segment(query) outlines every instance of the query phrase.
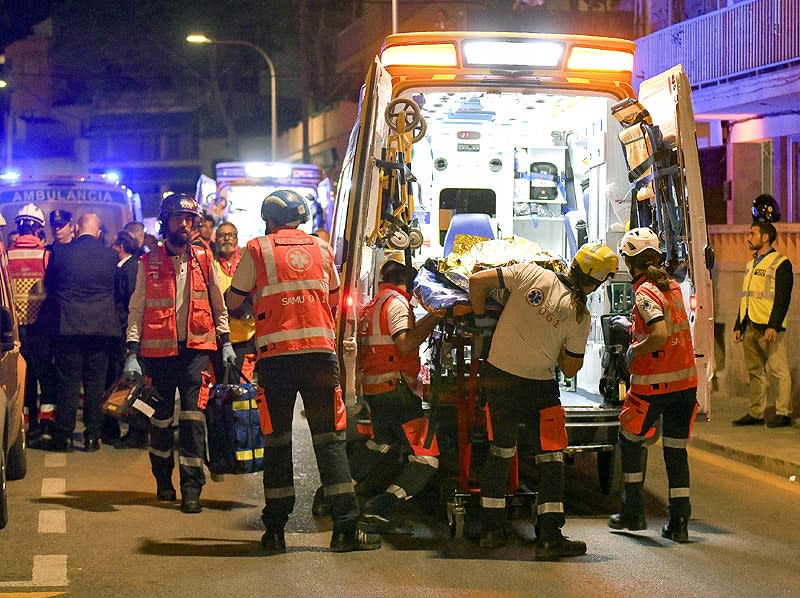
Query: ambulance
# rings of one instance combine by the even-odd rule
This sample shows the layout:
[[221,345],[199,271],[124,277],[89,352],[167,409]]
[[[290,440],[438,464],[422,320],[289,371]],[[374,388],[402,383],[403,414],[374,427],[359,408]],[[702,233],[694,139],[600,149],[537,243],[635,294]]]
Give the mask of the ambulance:
[[[713,374],[713,300],[710,276],[714,255],[708,243],[689,82],[681,65],[641,83],[637,97],[631,84],[635,43],[623,39],[534,33],[420,32],[387,36],[367,73],[338,188],[331,237],[341,277],[343,303],[337,317],[337,333],[347,395],[355,395],[355,364],[345,350],[355,340],[357,315],[377,289],[378,269],[386,250],[403,249],[414,266],[449,254],[456,232],[476,233],[474,228],[458,231],[459,224],[478,214],[483,238],[522,237],[569,261],[586,241],[601,241],[614,249],[627,228],[649,225],[660,235],[667,268],[681,284],[692,325],[700,384],[698,395],[701,412],[710,413],[708,384]],[[625,391],[624,380],[608,380],[608,363],[612,356],[607,324],[609,314],[631,315],[632,305],[631,276],[623,269],[588,299],[592,323],[583,367],[574,379],[560,381],[570,442],[567,452],[597,452],[601,485],[607,490],[621,482],[615,452],[618,416]],[[452,368],[452,358],[449,364],[428,363],[434,370]]]
[[329,231],[333,204],[332,185],[319,166],[312,164],[251,161],[247,162],[221,162],[215,166],[215,179],[202,175],[197,182],[196,198],[206,212],[211,214],[219,221],[223,220],[233,223],[237,228],[239,241],[243,247],[251,239],[264,234],[264,224],[260,214],[263,199],[276,189],[290,189],[305,197],[313,216],[302,227],[306,232],[320,234]]
[[[47,220],[52,210],[64,210],[71,213],[75,221],[84,213],[96,213],[100,218],[109,241],[128,222],[142,219],[140,196],[119,182],[117,175],[58,175],[16,176],[0,180],[0,214],[6,223],[5,234],[14,229],[14,219],[20,208],[29,203],[33,203],[43,211]],[[50,227],[46,226],[49,243],[53,241]]]

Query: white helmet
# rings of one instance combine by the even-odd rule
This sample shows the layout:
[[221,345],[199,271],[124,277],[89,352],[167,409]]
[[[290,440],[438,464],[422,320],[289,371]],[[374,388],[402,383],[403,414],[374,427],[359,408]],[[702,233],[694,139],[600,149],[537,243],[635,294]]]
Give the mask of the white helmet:
[[15,223],[19,223],[20,221],[27,220],[40,225],[45,226],[45,218],[42,210],[32,203],[26,204],[20,209],[15,218]]
[[620,240],[618,246],[618,253],[623,256],[632,257],[637,255],[648,249],[662,254],[658,237],[654,231],[647,227],[641,227],[632,229],[624,234]]

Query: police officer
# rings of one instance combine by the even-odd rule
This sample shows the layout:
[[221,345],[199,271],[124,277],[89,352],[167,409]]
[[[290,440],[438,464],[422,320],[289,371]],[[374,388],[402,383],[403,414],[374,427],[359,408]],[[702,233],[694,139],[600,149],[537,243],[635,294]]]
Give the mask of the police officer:
[[763,424],[770,379],[774,382],[777,393],[775,398],[776,416],[766,424],[771,428],[791,426],[791,377],[784,337],[787,325],[787,317],[793,285],[792,265],[789,259],[772,247],[778,233],[769,218],[775,218],[775,211],[763,209],[757,210],[754,204],[754,215],[765,214],[753,223],[747,238],[748,246],[754,257],[747,264],[743,280],[739,311],[733,329],[733,342],[743,344],[745,361],[749,378],[749,395],[750,403],[747,414],[731,423],[738,426]]
[[586,306],[587,296],[617,271],[618,258],[613,251],[600,243],[584,244],[577,252],[567,275],[557,274],[534,263],[522,263],[475,273],[469,279],[469,294],[477,325],[484,325],[487,293],[493,288],[503,288],[511,291],[492,338],[488,362],[481,375],[496,379],[503,388],[488,392],[488,420],[493,436],[481,478],[481,511],[482,527],[480,546],[488,548],[501,546],[509,541],[509,531],[506,520],[506,488],[510,464],[515,454],[519,425],[523,423],[532,431],[540,477],[537,517],[538,526],[535,552],[537,560],[549,560],[585,554],[587,544],[564,537],[560,529],[565,523],[563,503],[564,479],[564,451],[568,442],[565,424],[565,412],[560,402],[558,384],[553,376],[556,365],[565,377],[573,377],[582,366],[591,318]]
[[259,402],[265,439],[264,460],[264,482],[265,504],[261,517],[267,531],[262,537],[262,544],[270,553],[285,552],[284,528],[295,505],[292,457],[292,418],[297,393],[301,393],[311,433],[321,480],[331,504],[333,531],[330,547],[337,552],[380,548],[380,538],[357,529],[359,511],[345,449],[346,412],[339,380],[332,309],[339,300],[339,280],[332,249],[327,243],[297,228],[308,219],[308,207],[298,194],[289,190],[277,190],[264,199],[261,214],[266,224],[266,235],[249,241],[226,296],[230,310],[238,309],[248,295],[253,298],[256,325],[257,375],[266,399]]
[[691,333],[680,287],[660,265],[662,254],[658,237],[651,229],[644,227],[630,230],[620,240],[618,249],[632,277],[634,296],[632,339],[626,358],[631,375],[630,384],[620,416],[619,439],[622,459],[624,492],[622,512],[611,516],[607,524],[613,529],[646,530],[643,500],[644,471],[642,454],[644,442],[654,423],[661,419],[663,427],[663,451],[669,486],[669,521],[662,531],[662,537],[678,542],[688,542],[688,522],[691,511],[689,492],[689,470],[686,446],[697,409],[697,377]]
[[191,235],[201,216],[198,204],[189,196],[173,193],[163,199],[160,209],[160,233],[166,242],[142,257],[139,263],[135,289],[130,301],[127,334],[127,355],[124,370],[131,378],[143,373],[136,354],[142,357],[145,368],[161,398],[151,419],[150,434],[150,460],[157,487],[157,497],[164,501],[174,501],[177,497],[171,480],[174,467],[173,444],[174,398],[177,390],[180,398],[178,450],[182,513],[198,513],[202,511],[200,496],[204,484],[205,428],[204,413],[198,409],[198,399],[202,384],[202,373],[208,365],[209,355],[220,345],[225,361],[233,361],[235,356],[228,337],[228,317],[221,290],[209,251],[190,244]]
[[392,484],[384,492],[365,503],[360,524],[362,530],[374,533],[394,532],[395,526],[389,521],[393,508],[422,491],[438,470],[438,445],[434,434],[429,439],[429,422],[423,412],[417,378],[420,368],[419,346],[431,333],[441,317],[430,314],[417,323],[410,303],[408,289],[416,274],[416,269],[406,265],[403,252],[397,251],[387,255],[380,269],[381,281],[378,291],[361,315],[358,335],[362,393],[371,413],[372,437],[365,446],[369,449],[365,459],[353,462],[354,479],[360,480],[366,476],[358,470],[373,468],[387,456],[393,444],[399,446],[405,458],[404,466]]
[[46,296],[44,280],[47,256],[44,245],[45,214],[33,204],[26,204],[20,209],[15,218],[18,235],[8,251],[8,265],[13,301],[18,320],[22,354],[27,364],[24,402],[28,412],[28,440],[33,441],[43,430],[39,424],[38,385],[42,385],[42,411],[43,418],[53,414],[55,394],[55,380],[51,366],[51,358],[47,335],[35,324]]
[[63,244],[70,243],[75,237],[76,228],[72,213],[66,210],[57,209],[50,212],[49,216],[50,226],[54,244]]

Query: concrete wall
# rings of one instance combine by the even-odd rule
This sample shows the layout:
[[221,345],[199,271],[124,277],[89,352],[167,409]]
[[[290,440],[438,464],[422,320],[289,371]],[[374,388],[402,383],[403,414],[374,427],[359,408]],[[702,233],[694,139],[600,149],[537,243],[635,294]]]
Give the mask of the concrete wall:
[[[715,269],[713,273],[714,299],[714,310],[716,326],[715,342],[716,376],[714,386],[727,395],[741,397],[742,415],[748,404],[748,376],[744,361],[742,345],[733,343],[732,334],[738,311],[744,265],[744,260],[739,271]],[[800,294],[800,278],[798,262],[793,260],[794,277],[793,300],[790,306],[787,329],[784,340],[787,349],[792,379],[792,395],[793,417],[800,415],[800,350],[800,302],[797,298]],[[768,409],[770,413],[774,412],[775,390],[771,388],[768,393]],[[787,253],[792,253],[779,245],[777,249]]]

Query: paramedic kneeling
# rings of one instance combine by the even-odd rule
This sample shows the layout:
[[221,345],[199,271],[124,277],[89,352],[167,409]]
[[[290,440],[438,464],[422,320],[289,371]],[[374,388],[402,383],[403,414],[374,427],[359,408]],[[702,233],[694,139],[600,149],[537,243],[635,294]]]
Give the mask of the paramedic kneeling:
[[390,514],[394,508],[423,490],[438,470],[438,445],[434,434],[429,431],[429,422],[423,413],[417,379],[420,369],[419,347],[428,337],[441,317],[430,314],[417,323],[409,299],[408,288],[416,274],[415,268],[406,265],[403,251],[388,253],[380,269],[381,281],[377,294],[365,308],[360,318],[358,354],[361,372],[361,382],[364,399],[369,407],[372,426],[372,438],[367,441],[365,459],[353,463],[354,479],[363,479],[360,470],[374,468],[388,456],[392,445],[399,445],[404,458],[403,468],[392,484],[382,493],[366,502],[359,526],[364,531],[375,533],[393,533],[397,528],[390,521]]
[[487,417],[491,444],[481,477],[481,547],[490,548],[501,546],[509,541],[510,532],[506,520],[506,488],[511,461],[515,454],[519,425],[524,423],[532,433],[540,477],[537,516],[538,525],[535,552],[537,560],[549,560],[586,554],[585,542],[570,540],[560,533],[565,522],[563,503],[564,481],[564,450],[568,444],[564,410],[560,403],[558,386],[553,370],[557,365],[565,377],[573,377],[582,366],[591,320],[586,304],[587,294],[594,291],[617,270],[618,258],[612,250],[599,243],[588,243],[578,250],[567,275],[558,274],[530,262],[478,272],[469,278],[469,295],[477,321],[485,315],[487,293],[494,287],[510,290],[510,296],[497,324],[484,374],[500,380],[503,389],[489,392]]
[[331,245],[297,228],[308,219],[309,211],[305,201],[293,190],[277,190],[264,199],[261,214],[266,224],[266,234],[249,241],[226,296],[230,310],[239,309],[247,296],[253,296],[258,383],[265,393],[259,403],[262,431],[265,435],[264,462],[264,484],[265,505],[261,516],[266,529],[261,542],[269,553],[286,552],[284,529],[295,504],[292,456],[292,421],[296,397],[299,392],[303,400],[324,492],[331,502],[333,533],[330,546],[336,552],[378,549],[381,545],[380,537],[357,529],[359,511],[345,449],[346,412],[339,380],[338,362],[335,352],[335,327],[331,307],[339,302],[339,281]]

